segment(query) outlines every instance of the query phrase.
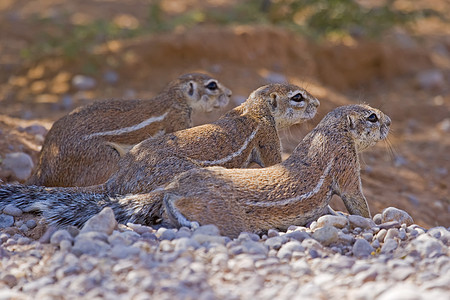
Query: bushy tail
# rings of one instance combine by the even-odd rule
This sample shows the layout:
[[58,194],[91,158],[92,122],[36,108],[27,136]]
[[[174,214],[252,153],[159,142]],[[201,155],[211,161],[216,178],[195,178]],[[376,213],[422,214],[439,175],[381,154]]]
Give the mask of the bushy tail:
[[160,196],[158,190],[154,193],[133,195],[121,195],[111,196],[104,193],[100,193],[84,191],[82,188],[51,188],[39,186],[13,185],[0,185],[0,212],[6,205],[11,204],[26,212],[41,214],[50,224],[60,227],[71,225],[82,227],[87,220],[99,212],[105,207],[111,207],[115,214],[116,218],[119,223],[133,222],[148,225],[154,224],[159,218],[159,212],[161,205]]

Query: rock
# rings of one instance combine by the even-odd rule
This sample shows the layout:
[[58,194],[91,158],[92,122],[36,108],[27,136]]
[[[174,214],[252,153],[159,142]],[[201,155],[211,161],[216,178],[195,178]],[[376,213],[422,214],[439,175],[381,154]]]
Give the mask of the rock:
[[374,250],[374,249],[370,244],[369,242],[364,239],[359,239],[361,238],[357,239],[356,240],[353,246],[352,251],[354,255],[355,256],[359,258],[369,257]]
[[8,153],[3,160],[1,165],[4,170],[9,171],[15,180],[21,181],[25,181],[29,177],[34,166],[33,162],[31,158],[28,154],[21,152],[15,152],[13,153]]
[[277,254],[277,257],[281,259],[287,259],[289,260],[292,256],[293,252],[297,251],[298,252],[303,252],[306,250],[305,249],[301,244],[300,242],[296,241],[289,241],[281,247]]
[[268,246],[271,249],[279,250],[283,244],[287,242],[288,240],[289,239],[284,236],[277,236],[269,238],[264,242],[264,245]]
[[20,231],[25,233],[26,232],[30,229],[25,225],[27,224],[22,224],[19,228]]
[[26,223],[25,223],[28,228],[31,229],[35,228],[37,225],[36,221],[33,219],[29,219],[31,220],[26,221]]
[[100,232],[104,233],[108,235],[112,233],[114,229],[117,225],[117,221],[115,219],[113,210],[109,207],[104,207],[100,213],[94,216],[87,221],[79,233],[84,233],[93,231],[96,232]]
[[70,110],[74,107],[74,101],[73,96],[66,94],[61,97],[60,102],[59,109]]
[[348,218],[348,220],[352,228],[359,227],[363,229],[365,229],[373,227],[376,225],[375,222],[368,218],[365,218],[361,216],[357,215],[349,215]]
[[151,233],[153,232],[153,228],[148,226],[140,225],[142,224],[127,223],[127,226],[137,233],[143,235],[141,234],[147,233]]
[[85,234],[80,234],[75,240],[74,246],[72,248],[72,253],[78,256],[85,254],[95,256],[104,256],[111,247],[106,242],[97,239],[91,238]]
[[252,254],[260,254],[266,256],[268,252],[268,248],[262,244],[260,243],[248,240],[242,242],[241,245],[242,246],[245,253]]
[[333,226],[339,228],[343,228],[347,226],[348,224],[348,219],[344,216],[325,215],[320,217],[317,221],[317,227],[315,228],[319,228],[327,226]]
[[184,237],[190,238],[192,236],[192,232],[189,228],[185,227],[180,227],[176,233],[176,239],[178,239]]
[[411,216],[406,212],[402,210],[393,207],[389,207],[385,209],[384,209],[382,213],[382,222],[384,223],[388,222],[395,221],[399,222],[401,224],[405,224],[408,226],[412,224],[413,224],[413,220]]
[[384,238],[384,242],[385,242],[390,239],[394,239],[394,238],[398,237],[399,233],[399,230],[396,228],[390,228],[387,232]]
[[423,299],[420,294],[420,293],[417,292],[417,286],[414,285],[409,283],[405,283],[401,284],[397,284],[390,288],[386,290],[376,299],[381,300],[419,300]]
[[194,232],[193,235],[199,234],[213,236],[218,236],[220,235],[220,231],[217,226],[210,224],[208,225],[206,225],[198,227]]
[[369,232],[366,232],[362,234],[362,237],[368,241],[370,241],[368,242],[372,241],[373,237],[373,234]]
[[[381,248],[381,253],[386,254],[392,253],[393,251],[397,249],[398,245],[397,241],[393,239],[388,239],[383,245]],[[373,244],[372,245],[373,247]]]
[[256,241],[256,242],[260,240],[260,239],[259,235],[253,233],[245,232],[241,232],[237,239],[240,240],[249,240]]
[[302,246],[307,249],[312,249],[316,251],[322,251],[323,247],[321,243],[320,243],[316,240],[312,238],[310,238],[303,240],[301,243]]
[[33,125],[25,127],[24,130],[26,132],[33,135],[39,135],[44,136],[47,134],[47,130],[44,126],[37,124],[33,124]]
[[103,73],[103,80],[109,84],[113,84],[117,83],[119,79],[119,75],[118,73],[114,71],[109,70]]
[[31,239],[30,239],[26,237],[21,237],[17,240],[17,244],[20,245],[27,245],[31,243]]
[[58,245],[62,242],[60,241],[66,240],[71,242],[73,241],[73,237],[72,236],[68,231],[64,229],[61,229],[52,234],[52,235],[50,239],[50,243],[53,245]]
[[373,220],[376,225],[378,225],[382,223],[382,215],[380,214],[376,214],[375,216],[374,214]]
[[58,230],[55,226],[49,226],[46,231],[41,237],[39,240],[40,243],[50,243],[51,236],[54,235],[52,234]]
[[137,233],[133,231],[125,231],[123,232],[115,231],[109,236],[108,237],[108,243],[113,246],[118,245],[130,246],[131,245],[140,239],[140,235]]
[[10,227],[14,225],[14,217],[10,215],[2,214],[0,214],[0,228],[5,228]]
[[372,244],[372,247],[376,249],[380,247],[380,241],[377,239],[376,239],[372,242],[371,246]]
[[161,229],[160,227],[156,233],[156,236],[160,238],[162,240],[172,240],[176,238],[176,233],[174,230],[161,227]]
[[219,244],[224,245],[226,244],[226,240],[225,237],[216,235],[210,235],[198,233],[195,233],[192,237],[197,243],[202,244],[210,244],[208,245],[215,244]]
[[392,228],[398,228],[402,225],[397,221],[392,221],[384,223],[383,223],[377,226],[381,229],[387,229],[385,230]]
[[72,247],[72,241],[67,240],[63,240],[59,243],[59,247],[62,252],[67,252],[71,251]]
[[445,227],[441,226],[437,227],[430,228],[427,232],[427,234],[439,240],[444,243],[444,245],[450,246],[450,233]]
[[3,213],[9,215],[16,217],[18,217],[22,215],[23,214],[22,210],[11,204],[9,204],[5,206],[3,210]]
[[337,241],[339,236],[338,235],[338,231],[335,227],[327,225],[327,226],[316,229],[312,236],[315,240],[319,241],[322,244],[326,246],[331,244]]
[[111,256],[111,257],[115,258],[122,259],[129,257],[138,256],[140,252],[141,251],[137,248],[132,246],[117,244],[113,246],[114,247],[110,250]]
[[375,281],[377,276],[378,276],[378,272],[376,270],[369,268],[369,269],[358,273],[354,278],[355,282],[362,283],[368,282],[371,281]]
[[96,81],[94,78],[82,75],[75,75],[72,79],[72,84],[76,89],[81,90],[88,90],[94,88],[96,85]]
[[267,233],[267,235],[269,238],[279,236],[279,232],[275,229],[269,229]]
[[175,240],[175,250],[178,251],[184,251],[190,249],[188,248],[196,249],[200,247],[200,244],[194,239],[186,237],[182,237]]
[[343,244],[350,245],[354,244],[355,238],[354,236],[350,234],[346,234],[341,231],[339,232],[338,233],[338,241]]
[[285,234],[284,237],[288,238],[292,240],[296,240],[300,242],[301,242],[306,239],[311,237],[307,232],[299,231],[300,230],[296,230]]
[[410,243],[406,248],[408,252],[416,251],[423,257],[425,258],[438,256],[445,252],[444,249],[445,247],[442,242],[435,238],[426,234],[422,234],[412,241]]
[[7,285],[11,288],[12,288],[17,285],[18,281],[16,277],[14,275],[10,274],[6,274],[1,278],[1,282],[5,283]]
[[421,89],[429,90],[436,89],[441,89],[446,86],[446,81],[444,75],[441,70],[437,69],[430,69],[432,70],[427,70],[419,72],[416,77],[416,81],[418,85]]

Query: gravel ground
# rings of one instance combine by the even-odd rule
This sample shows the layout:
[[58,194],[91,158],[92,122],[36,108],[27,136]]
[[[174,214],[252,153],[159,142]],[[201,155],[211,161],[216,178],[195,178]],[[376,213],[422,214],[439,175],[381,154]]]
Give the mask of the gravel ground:
[[406,212],[391,207],[370,219],[357,216],[324,216],[306,227],[292,226],[285,232],[270,230],[263,237],[244,232],[235,240],[220,235],[217,228],[211,224],[192,230],[187,228],[173,229],[162,228],[156,229],[135,224],[118,225],[111,210],[107,208],[91,219],[81,230],[71,227],[60,229],[50,227],[36,241],[30,233],[46,227],[41,218],[34,216],[26,218],[17,207],[6,206],[0,216],[0,299],[148,299],[156,296],[160,299],[380,299],[450,299],[450,228],[438,227],[425,229],[415,224]]

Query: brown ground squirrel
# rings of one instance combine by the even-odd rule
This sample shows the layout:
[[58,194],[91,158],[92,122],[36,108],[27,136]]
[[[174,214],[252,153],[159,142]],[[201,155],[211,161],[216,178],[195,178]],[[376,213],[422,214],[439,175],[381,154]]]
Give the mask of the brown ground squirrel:
[[120,157],[124,155],[129,148],[148,138],[192,127],[191,111],[211,112],[214,108],[220,108],[227,105],[232,92],[215,79],[207,75],[198,73],[183,75],[169,83],[161,93],[149,100],[114,100],[100,101],[84,107],[78,108],[54,123],[45,139],[34,174],[30,178],[26,183],[32,185],[57,186],[88,186],[105,182],[117,169]]
[[[213,123],[191,128],[144,141],[132,148],[120,161],[118,170],[105,184],[82,188],[46,188],[42,187],[13,185],[0,186],[0,208],[4,205],[11,203],[27,210],[41,211],[49,221],[58,224],[71,224],[80,226],[90,217],[97,213],[105,206],[114,206],[117,219],[125,221],[134,213],[126,205],[120,205],[120,195],[142,193],[146,193],[166,184],[176,175],[192,168],[217,165],[231,168],[246,167],[253,161],[263,166],[269,166],[281,162],[281,150],[278,129],[309,120],[315,116],[319,101],[302,88],[289,84],[270,84],[254,91],[244,103],[235,108]],[[162,203],[162,197],[160,203],[155,203],[155,207]]]
[[281,148],[278,130],[287,127],[312,119],[316,114],[319,101],[303,89],[295,85],[287,84],[270,84],[255,90],[244,103],[227,113],[215,122],[172,133],[152,140],[145,140],[131,149],[121,160],[119,164],[119,170],[101,187],[110,194],[146,193],[167,183],[177,174],[196,167],[219,166],[230,168],[244,168],[253,162],[265,167],[281,162]]
[[[286,229],[290,225],[304,225],[325,213],[333,194],[341,197],[349,213],[370,217],[369,209],[362,191],[358,153],[386,138],[391,124],[390,118],[380,111],[365,105],[351,105],[337,108],[325,116],[315,129],[311,131],[295,149],[290,157],[280,164],[261,169],[229,169],[214,167],[194,169],[180,174],[162,190],[121,200],[122,204],[126,202],[129,209],[135,211],[134,219],[140,215],[146,218],[156,213],[163,219],[163,223],[170,226],[191,226],[197,222],[201,224],[215,224],[225,236],[236,237],[242,231],[262,233],[271,228]],[[152,197],[156,194],[159,199],[163,193],[163,204],[157,212],[152,205]]]

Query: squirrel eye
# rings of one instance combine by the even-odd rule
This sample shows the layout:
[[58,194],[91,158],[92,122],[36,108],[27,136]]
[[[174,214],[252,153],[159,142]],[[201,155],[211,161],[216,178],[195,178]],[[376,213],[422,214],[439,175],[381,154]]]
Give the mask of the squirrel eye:
[[367,119],[369,121],[373,123],[377,122],[378,120],[378,118],[376,114],[372,113]]
[[300,93],[297,94],[292,97],[291,98],[292,101],[299,102],[304,101],[304,98],[302,94]]
[[217,83],[214,81],[212,81],[206,85],[206,89],[207,88],[211,90],[216,90],[218,87]]

